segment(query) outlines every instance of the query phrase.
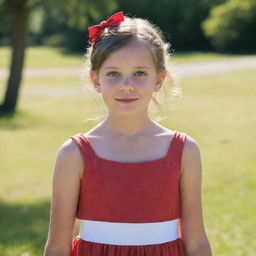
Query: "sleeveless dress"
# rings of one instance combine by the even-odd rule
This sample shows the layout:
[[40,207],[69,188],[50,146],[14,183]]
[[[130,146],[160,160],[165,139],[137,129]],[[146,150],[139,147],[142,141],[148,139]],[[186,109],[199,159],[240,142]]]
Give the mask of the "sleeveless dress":
[[[84,134],[80,133],[70,137],[75,141],[79,148],[84,160],[84,168],[81,183],[77,209],[76,218],[81,220],[102,221],[106,223],[147,223],[168,221],[177,219],[180,225],[181,210],[180,207],[180,173],[183,148],[186,138],[186,134],[182,132],[174,131],[171,138],[167,154],[162,158],[154,160],[142,162],[121,162],[105,159],[98,156],[95,152],[89,141]],[[185,256],[185,251],[184,242],[179,234],[177,239],[157,244],[129,245],[119,244],[111,244],[84,240],[79,235],[73,238],[71,256]]]

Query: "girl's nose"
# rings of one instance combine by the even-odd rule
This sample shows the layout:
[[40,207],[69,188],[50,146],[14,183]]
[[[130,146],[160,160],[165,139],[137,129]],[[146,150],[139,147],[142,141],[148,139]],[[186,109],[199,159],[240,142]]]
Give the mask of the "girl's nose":
[[132,91],[134,89],[133,84],[130,78],[124,78],[120,83],[120,89],[123,91],[127,91],[125,90],[129,91]]

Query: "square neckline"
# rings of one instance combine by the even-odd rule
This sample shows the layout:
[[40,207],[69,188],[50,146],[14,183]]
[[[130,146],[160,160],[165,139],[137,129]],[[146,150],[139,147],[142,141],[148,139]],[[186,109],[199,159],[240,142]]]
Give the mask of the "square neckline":
[[173,147],[176,135],[177,135],[177,131],[175,129],[173,133],[171,136],[171,140],[170,140],[167,152],[163,157],[156,159],[147,161],[133,162],[124,162],[112,160],[101,157],[97,155],[91,144],[84,134],[80,133],[80,135],[87,143],[87,144],[90,148],[90,149],[94,156],[96,158],[100,161],[108,163],[126,165],[139,165],[146,164],[157,163],[163,161],[169,156],[170,152]]

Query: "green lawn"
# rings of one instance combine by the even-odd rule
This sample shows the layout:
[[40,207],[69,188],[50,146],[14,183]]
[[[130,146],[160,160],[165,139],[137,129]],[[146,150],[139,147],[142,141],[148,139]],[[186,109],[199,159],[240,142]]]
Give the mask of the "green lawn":
[[[41,47],[28,47],[26,52],[25,65],[26,68],[38,68],[61,67],[80,66],[83,61],[83,56],[84,52],[81,52],[81,54],[74,54],[66,53],[63,49],[59,48]],[[211,52],[199,52],[195,51],[187,52],[183,52],[175,51],[172,55],[171,59],[177,63],[181,63],[196,62],[227,58],[234,57],[238,55],[224,54],[217,53]],[[0,68],[6,68],[9,66],[10,48],[6,47],[0,47]]]
[[[79,66],[83,59],[83,54],[85,54],[81,52],[81,54],[76,54],[66,53],[63,49],[59,48],[41,47],[28,47],[26,52],[25,59],[25,67],[28,68],[41,68],[56,67],[60,67]],[[9,60],[10,54],[11,52],[9,47],[1,47],[0,50],[0,68],[5,68],[9,66]]]
[[[203,184],[202,188],[205,223],[206,229],[214,255],[223,256],[254,256],[256,248],[254,240],[256,207],[255,203],[256,172],[255,153],[256,101],[256,70],[248,70],[239,72],[217,75],[188,78],[181,80],[180,85],[183,90],[183,97],[178,100],[168,119],[160,122],[168,128],[185,132],[196,140],[200,146],[203,165]],[[0,117],[1,146],[0,151],[1,174],[0,185],[0,256],[41,256],[47,235],[49,216],[51,188],[51,176],[59,146],[72,135],[80,132],[84,132],[96,125],[96,121],[85,122],[84,119],[91,116],[91,110],[95,108],[94,100],[82,93],[78,95],[64,95],[44,94],[44,95],[24,93],[20,96],[17,114],[12,117]],[[26,78],[22,87],[31,90],[38,86],[50,89],[64,89],[71,88],[78,89],[81,85],[78,78],[74,77],[62,78]],[[73,57],[74,61],[71,66],[79,65],[79,57]],[[56,59],[63,58],[66,56],[58,56]],[[66,60],[61,63],[71,64]]]

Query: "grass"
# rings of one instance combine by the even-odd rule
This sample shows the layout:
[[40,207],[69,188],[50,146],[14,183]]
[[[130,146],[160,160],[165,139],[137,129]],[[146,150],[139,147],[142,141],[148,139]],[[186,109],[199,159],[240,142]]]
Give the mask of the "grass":
[[[254,193],[256,185],[255,141],[256,111],[255,103],[256,91],[255,84],[256,70],[249,70],[239,72],[182,79],[180,84],[183,91],[183,96],[170,114],[169,118],[159,122],[169,128],[185,132],[196,140],[200,147],[203,166],[203,176],[202,195],[206,230],[212,247],[213,255],[224,256],[230,255],[235,256],[253,256],[256,249],[254,238],[255,219],[254,214],[256,210]],[[1,175],[0,184],[0,256],[33,256],[42,255],[43,248],[47,238],[51,190],[51,178],[57,152],[61,144],[72,135],[89,130],[96,125],[97,121],[83,122],[85,118],[91,116],[91,110],[95,108],[95,104],[91,98],[82,93],[77,95],[60,95],[32,93],[23,93],[19,100],[17,113],[11,117],[6,116],[0,118],[1,145],[0,150]],[[48,89],[79,89],[81,85],[76,77],[58,78],[39,77],[24,79],[22,87],[28,91],[33,91],[39,85]]]
[[176,63],[180,64],[187,63],[201,62],[214,60],[225,59],[234,57],[238,57],[240,55],[230,54],[218,53],[214,52],[210,52],[204,51],[206,52],[198,51],[191,51],[187,52],[179,51],[175,51],[172,55],[171,59]]
[[[67,53],[61,48],[39,47],[28,47],[26,53],[25,58],[25,62],[24,64],[26,68],[40,68],[61,67],[80,66],[83,60],[83,53],[79,54],[75,54]],[[9,47],[0,47],[0,68],[5,68],[9,67],[9,59],[11,52]]]
[[[57,48],[43,47],[28,47],[26,53],[25,64],[24,64],[26,68],[39,68],[62,67],[76,67],[80,66],[83,62],[83,52],[77,54],[73,54],[67,53],[61,48]],[[201,52],[197,51],[183,52],[175,51],[172,55],[171,59],[177,63],[181,63],[196,62],[212,60],[228,58],[237,56],[238,55],[216,53],[214,52]],[[0,68],[5,68],[9,67],[10,47],[0,47]]]

